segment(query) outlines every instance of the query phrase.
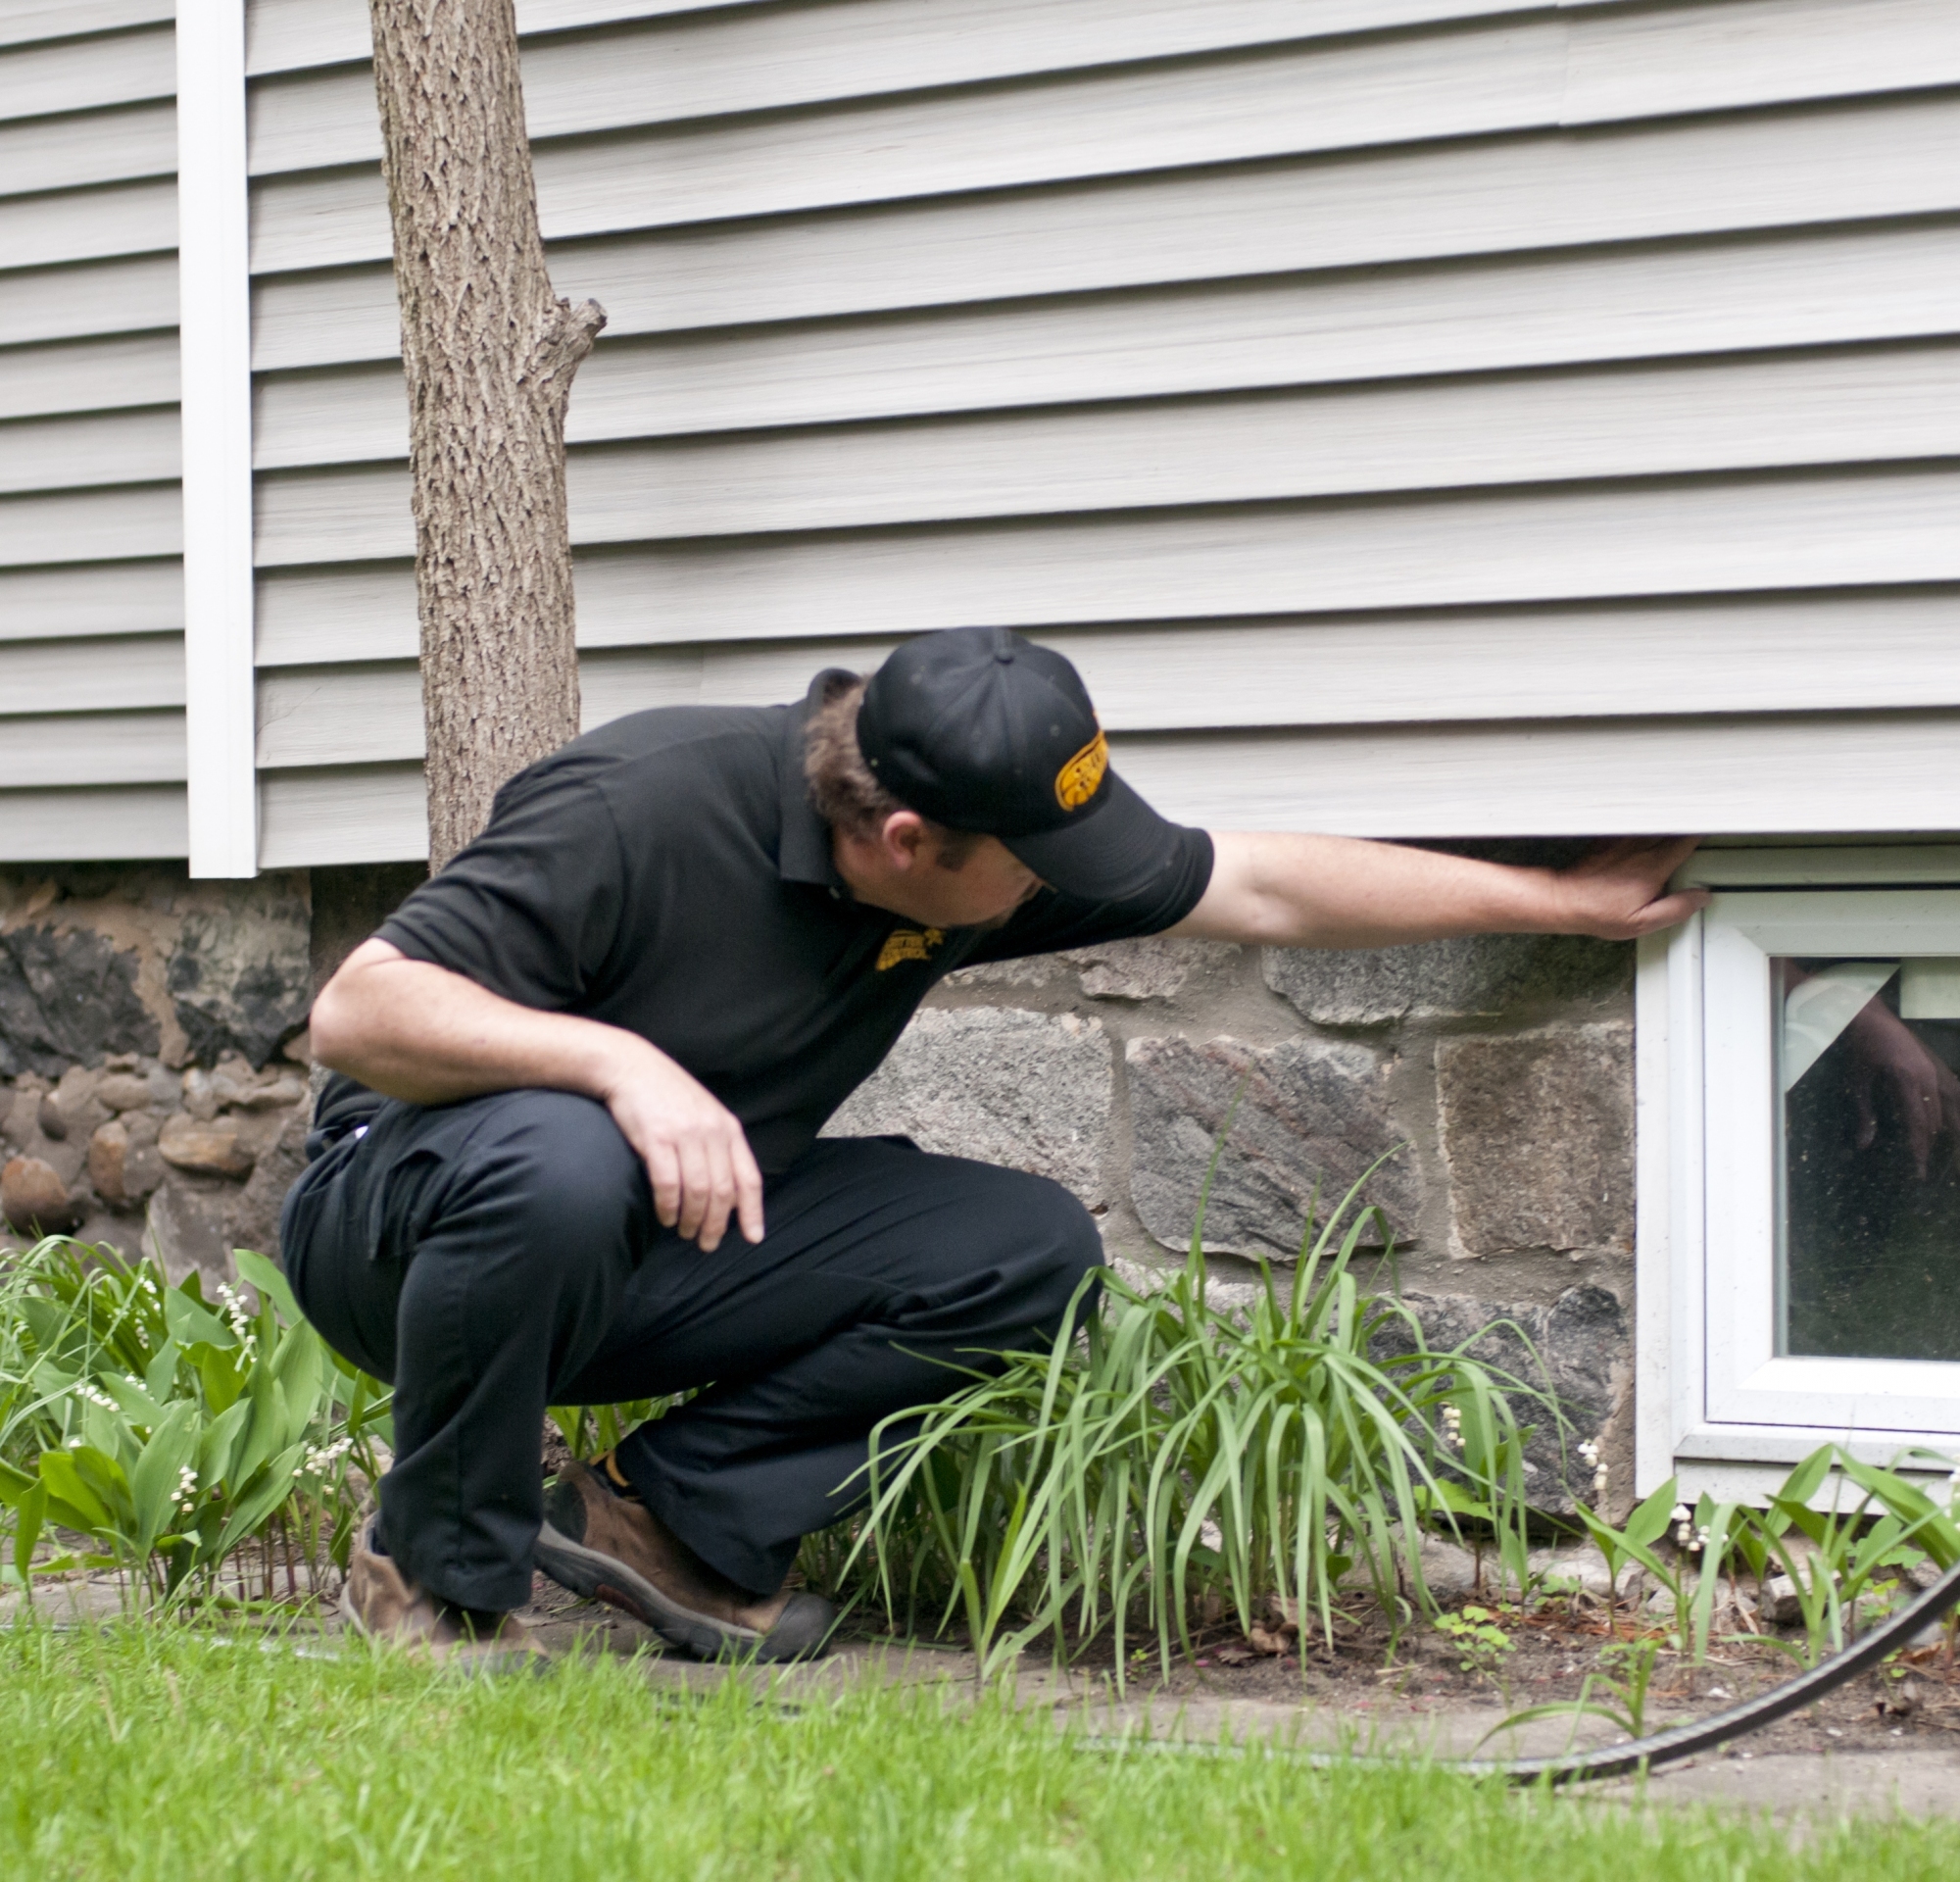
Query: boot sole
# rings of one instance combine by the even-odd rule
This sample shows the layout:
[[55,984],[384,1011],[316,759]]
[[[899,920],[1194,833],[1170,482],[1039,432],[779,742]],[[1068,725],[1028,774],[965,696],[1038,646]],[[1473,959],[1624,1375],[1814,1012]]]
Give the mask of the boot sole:
[[569,1539],[546,1520],[539,1533],[534,1556],[536,1566],[555,1582],[579,1596],[621,1610],[653,1630],[663,1640],[702,1660],[752,1658],[764,1661],[785,1661],[808,1656],[823,1646],[836,1617],[828,1603],[804,1594],[793,1596],[781,1619],[767,1635],[697,1612],[672,1600],[622,1560]]

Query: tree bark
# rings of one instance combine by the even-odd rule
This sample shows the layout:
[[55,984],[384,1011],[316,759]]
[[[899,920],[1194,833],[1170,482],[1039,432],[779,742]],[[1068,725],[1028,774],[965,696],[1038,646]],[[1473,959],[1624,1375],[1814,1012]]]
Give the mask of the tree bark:
[[594,301],[573,306],[554,294],[542,246],[522,99],[514,0],[369,0],[409,402],[431,871],[482,829],[498,786],[578,732],[579,706],[563,434],[572,376],[607,319]]

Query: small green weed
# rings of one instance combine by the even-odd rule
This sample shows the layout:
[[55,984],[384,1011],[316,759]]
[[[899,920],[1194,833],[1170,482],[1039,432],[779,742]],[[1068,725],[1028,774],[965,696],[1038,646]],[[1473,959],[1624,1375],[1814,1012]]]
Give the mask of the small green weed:
[[1515,1644],[1501,1628],[1496,1612],[1473,1604],[1457,1611],[1438,1613],[1431,1625],[1451,1640],[1460,1653],[1459,1667],[1466,1673],[1495,1675],[1501,1671],[1508,1657],[1515,1651]]

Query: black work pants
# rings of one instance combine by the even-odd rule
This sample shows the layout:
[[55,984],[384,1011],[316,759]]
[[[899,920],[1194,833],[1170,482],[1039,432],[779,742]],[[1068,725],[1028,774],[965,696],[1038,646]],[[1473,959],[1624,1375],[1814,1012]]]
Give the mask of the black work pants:
[[333,1142],[294,1185],[281,1222],[284,1263],[305,1312],[336,1352],[395,1386],[395,1462],[379,1488],[383,1541],[408,1574],[447,1601],[504,1610],[527,1601],[541,1511],[540,1430],[547,1404],[598,1404],[710,1388],[626,1439],[617,1456],[631,1483],[666,1525],[729,1579],[760,1594],[781,1585],[802,1535],[836,1519],[862,1496],[869,1430],[887,1414],[945,1396],[994,1354],[1049,1339],[1101,1246],[1093,1220],[1069,1193],[1046,1179],[876,1139],[825,1139],[765,1187],[766,1238],[751,1247],[734,1227],[711,1255],[658,1224],[644,1168],[601,1104],[570,1094],[521,1089],[432,1109],[387,1102],[365,1132]]

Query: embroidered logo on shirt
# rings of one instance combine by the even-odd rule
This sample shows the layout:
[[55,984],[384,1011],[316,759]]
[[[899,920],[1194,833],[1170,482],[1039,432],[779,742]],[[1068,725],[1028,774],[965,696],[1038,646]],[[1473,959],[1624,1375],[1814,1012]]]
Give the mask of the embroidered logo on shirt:
[[897,928],[887,936],[876,962],[876,971],[883,972],[905,962],[927,961],[946,938],[944,932],[935,928],[916,929]]
[[1095,796],[1105,774],[1108,764],[1108,750],[1104,734],[1099,729],[1094,739],[1068,760],[1057,773],[1054,787],[1057,800],[1065,811],[1074,811],[1086,804]]

